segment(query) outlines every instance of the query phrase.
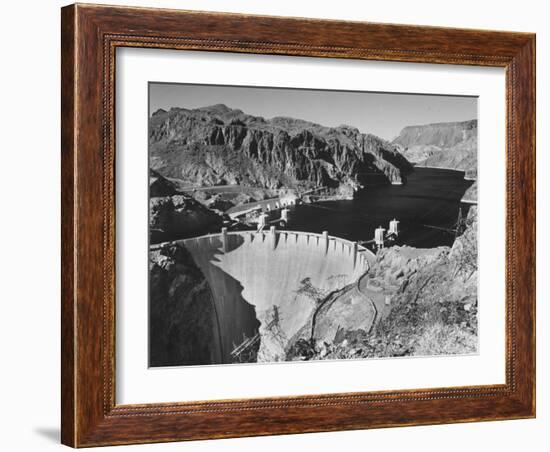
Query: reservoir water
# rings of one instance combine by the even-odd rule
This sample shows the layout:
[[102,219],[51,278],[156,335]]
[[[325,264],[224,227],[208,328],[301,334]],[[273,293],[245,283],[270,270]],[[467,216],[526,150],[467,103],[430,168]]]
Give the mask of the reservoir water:
[[453,244],[454,234],[437,228],[453,228],[457,220],[461,208],[464,216],[469,208],[469,204],[463,204],[461,200],[466,190],[472,185],[473,181],[464,180],[464,172],[441,169],[418,168],[407,176],[407,183],[403,185],[385,185],[366,188],[358,194],[354,200],[327,201],[297,206],[290,211],[288,229],[321,233],[326,230],[331,235],[353,240],[372,240],[375,228],[381,226],[387,229],[390,220],[394,218],[400,221],[400,242],[415,247],[426,248]]

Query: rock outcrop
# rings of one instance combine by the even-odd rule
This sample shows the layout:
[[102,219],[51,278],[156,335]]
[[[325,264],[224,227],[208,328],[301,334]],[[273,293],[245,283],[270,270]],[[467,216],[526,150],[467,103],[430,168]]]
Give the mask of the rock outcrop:
[[477,179],[466,191],[462,199],[462,202],[477,204],[478,194],[478,184]]
[[155,251],[151,251],[149,255],[150,283],[149,329],[149,365],[154,366],[199,365],[221,362],[220,340],[213,298],[206,279],[185,248],[178,245],[171,245]]
[[472,206],[469,210],[465,232],[456,239],[452,247],[441,247],[429,249],[419,249],[406,246],[385,248],[378,253],[376,262],[366,275],[363,293],[368,294],[376,308],[375,327],[370,331],[356,321],[355,316],[346,315],[358,309],[348,302],[351,292],[347,291],[332,302],[345,310],[338,315],[347,321],[339,322],[337,330],[330,322],[330,310],[319,310],[318,325],[328,325],[323,334],[318,333],[313,341],[303,335],[292,343],[289,352],[289,359],[342,359],[415,355],[468,354],[477,352],[477,311],[478,307],[477,290],[477,206]]
[[190,184],[202,186],[232,184],[270,188],[324,187],[335,188],[346,186],[357,188],[376,183],[401,183],[412,168],[410,164],[400,153],[397,146],[373,135],[361,133],[358,129],[346,126],[326,127],[298,119],[278,117],[269,120],[244,113],[240,110],[228,108],[224,104],[196,109],[173,108],[169,111],[159,110],[152,115],[149,121],[149,143],[152,168],[162,175],[181,179]]
[[468,121],[443,123],[404,127],[398,137],[393,140],[393,144],[401,146],[403,154],[408,160],[415,163],[419,166],[426,166],[443,167],[453,169],[464,170],[469,177],[475,177],[477,173],[477,119]]
[[154,170],[150,169],[149,172],[149,195],[151,198],[156,197],[161,197],[175,195],[177,192],[177,188],[175,184],[164,177]]
[[394,284],[396,288],[391,297],[391,305],[387,314],[378,324],[375,335],[369,340],[370,352],[378,356],[429,355],[475,353],[477,349],[477,268],[477,207],[473,206],[469,210],[464,233],[456,239],[452,247],[442,247],[430,250],[422,250],[406,247],[387,248],[381,255],[374,274],[391,275],[391,281],[384,281],[382,285]]
[[[477,120],[468,120],[470,121],[442,123],[405,127],[401,132],[398,137],[393,140],[393,144],[399,146],[404,156],[410,161],[419,166],[438,167],[465,171],[465,176],[471,179],[476,179],[478,162],[477,155],[478,150],[477,127]],[[477,202],[477,180],[464,196],[464,201]]]
[[202,235],[211,232],[219,232],[223,221],[223,217],[211,209],[208,208],[188,195],[179,194],[178,195],[150,198],[149,205],[149,221],[151,241],[153,243],[170,240],[187,238],[197,235]]

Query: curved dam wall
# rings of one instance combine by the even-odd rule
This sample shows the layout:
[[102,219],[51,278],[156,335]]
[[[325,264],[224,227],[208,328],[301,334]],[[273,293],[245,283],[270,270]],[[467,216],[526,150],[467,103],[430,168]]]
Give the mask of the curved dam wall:
[[[306,295],[297,292],[305,278],[310,278],[311,285],[320,291],[326,292],[339,288],[356,280],[367,271],[375,256],[368,250],[353,242],[327,235],[293,231],[277,231],[273,228],[264,232],[224,232],[180,241],[190,253],[209,283],[215,302],[221,338],[221,355],[224,363],[231,362],[231,351],[245,339],[253,336],[259,331],[262,343],[257,361],[276,361],[282,357],[286,343],[310,317],[315,307],[315,301]],[[275,311],[278,319],[278,344],[268,341],[265,332]]]

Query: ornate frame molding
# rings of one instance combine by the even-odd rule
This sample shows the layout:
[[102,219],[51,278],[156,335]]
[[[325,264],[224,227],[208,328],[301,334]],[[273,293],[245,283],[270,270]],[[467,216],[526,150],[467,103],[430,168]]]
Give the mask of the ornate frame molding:
[[[321,431],[534,417],[535,409],[535,36],[531,34],[287,18],[84,5],[77,4],[62,8],[62,442],[73,447]],[[140,47],[307,56],[506,67],[507,142],[506,271],[506,383],[501,385],[221,401],[120,406],[115,404],[115,131],[115,68],[117,47]]]

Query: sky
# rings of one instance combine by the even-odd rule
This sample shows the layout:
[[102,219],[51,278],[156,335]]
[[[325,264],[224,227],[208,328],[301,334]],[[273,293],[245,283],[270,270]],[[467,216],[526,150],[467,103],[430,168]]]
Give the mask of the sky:
[[403,94],[282,88],[266,88],[187,84],[149,83],[149,115],[161,108],[168,110],[173,107],[192,109],[221,103],[249,114],[263,117],[267,119],[277,116],[287,116],[333,127],[343,124],[356,127],[363,133],[371,133],[387,140],[393,140],[405,126],[420,125],[439,122],[463,121],[477,118],[477,97],[412,94]]

